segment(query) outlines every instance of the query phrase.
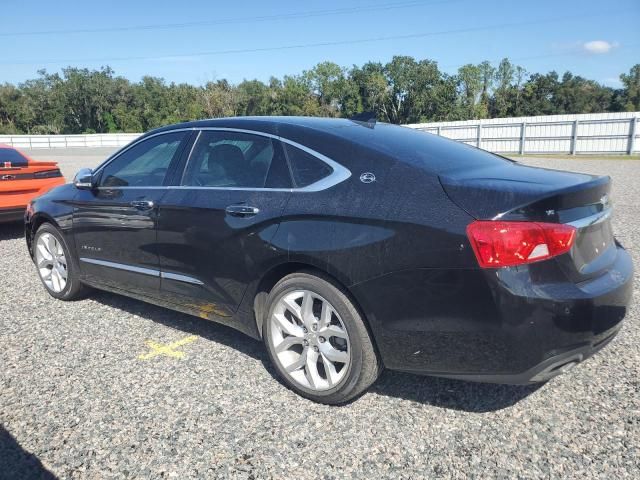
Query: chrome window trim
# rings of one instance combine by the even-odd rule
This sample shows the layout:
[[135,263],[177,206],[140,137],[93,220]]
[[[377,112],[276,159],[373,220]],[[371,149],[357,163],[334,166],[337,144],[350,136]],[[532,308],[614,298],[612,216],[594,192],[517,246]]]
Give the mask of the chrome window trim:
[[181,185],[177,186],[146,186],[104,187],[97,187],[98,190],[141,189],[177,189],[247,191],[283,192],[296,193],[318,192],[332,187],[346,180],[351,177],[351,171],[330,158],[316,151],[297,142],[270,133],[252,130],[227,127],[190,127],[165,131],[150,135],[135,141],[114,154],[95,170],[96,175],[112,161],[122,154],[139,143],[156,136],[183,131],[199,131],[198,135],[192,144],[183,174],[187,171],[195,145],[199,139],[202,131],[225,131],[256,135],[274,139],[300,149],[329,165],[333,170],[331,174],[307,186],[298,188],[276,188],[242,187],[206,187]]
[[126,264],[85,257],[80,257],[80,261],[93,264],[142,274],[157,277],[198,285],[204,285],[203,282],[195,278],[185,275],[168,272],[162,272],[158,270],[147,268],[134,266]]
[[574,227],[578,229],[587,227],[601,223],[610,218],[613,212],[613,208],[608,208],[608,209],[572,222],[566,224]]

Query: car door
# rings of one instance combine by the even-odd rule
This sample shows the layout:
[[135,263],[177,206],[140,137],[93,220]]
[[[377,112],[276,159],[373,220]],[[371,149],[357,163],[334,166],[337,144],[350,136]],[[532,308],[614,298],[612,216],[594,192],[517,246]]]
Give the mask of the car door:
[[238,307],[247,286],[274,254],[269,242],[275,233],[283,210],[291,193],[291,177],[281,144],[277,139],[265,134],[213,129],[201,131],[193,147],[180,185],[170,187],[161,202],[158,225],[158,250],[162,274],[161,287],[163,297],[170,301],[180,304],[206,318],[230,316]]
[[95,173],[96,187],[89,190],[79,190],[74,200],[73,231],[82,276],[87,280],[145,295],[158,295],[160,283],[158,255],[156,249],[156,230],[158,214],[158,205],[166,191],[164,184],[169,174],[179,161],[191,131],[178,131],[154,135],[135,144],[115,157]]

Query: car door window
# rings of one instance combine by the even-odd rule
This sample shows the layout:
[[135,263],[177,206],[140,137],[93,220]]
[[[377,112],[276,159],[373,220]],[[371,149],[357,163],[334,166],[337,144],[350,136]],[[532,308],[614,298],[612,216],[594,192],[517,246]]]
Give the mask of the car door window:
[[315,156],[297,147],[285,143],[284,148],[291,167],[292,172],[296,187],[301,188],[312,184],[330,175],[334,171],[328,164],[319,159]]
[[105,187],[139,187],[162,186],[171,162],[175,160],[180,152],[180,145],[189,132],[173,132],[152,137],[137,144],[124,152],[104,167],[101,175],[100,186]]
[[269,137],[238,132],[224,131],[202,131],[193,150],[182,182],[183,186],[189,186],[229,188],[287,188],[291,187],[291,181],[281,145]]

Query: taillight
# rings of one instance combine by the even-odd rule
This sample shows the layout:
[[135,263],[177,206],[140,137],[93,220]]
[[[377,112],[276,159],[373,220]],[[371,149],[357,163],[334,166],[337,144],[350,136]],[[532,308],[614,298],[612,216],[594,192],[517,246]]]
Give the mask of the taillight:
[[479,263],[482,268],[491,268],[526,264],[550,258],[568,252],[574,243],[576,230],[573,226],[562,224],[508,221],[475,221],[467,226],[467,234]]
[[61,177],[62,175],[60,170],[58,169],[54,169],[56,170],[50,170],[38,172],[34,173],[34,178],[38,179],[45,178],[50,178]]

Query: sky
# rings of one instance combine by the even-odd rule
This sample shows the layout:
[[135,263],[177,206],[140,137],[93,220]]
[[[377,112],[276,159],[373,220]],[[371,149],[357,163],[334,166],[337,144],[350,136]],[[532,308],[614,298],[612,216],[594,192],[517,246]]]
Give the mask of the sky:
[[220,2],[213,0],[138,0],[99,2],[78,1],[2,0],[0,11],[0,82],[19,83],[37,76],[37,70],[57,71],[66,66],[93,68],[109,65],[120,75],[135,81],[146,75],[159,76],[170,82],[186,82],[197,85],[224,78],[234,83],[247,79],[267,80],[271,77],[298,74],[322,61],[332,61],[346,67],[372,61],[388,62],[395,54],[437,61],[441,70],[453,74],[460,65],[488,60],[496,65],[504,56],[532,72],[569,71],[614,87],[620,87],[619,75],[640,61],[640,0],[510,0],[377,0],[271,1],[241,0]]

